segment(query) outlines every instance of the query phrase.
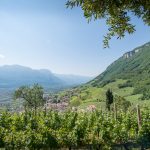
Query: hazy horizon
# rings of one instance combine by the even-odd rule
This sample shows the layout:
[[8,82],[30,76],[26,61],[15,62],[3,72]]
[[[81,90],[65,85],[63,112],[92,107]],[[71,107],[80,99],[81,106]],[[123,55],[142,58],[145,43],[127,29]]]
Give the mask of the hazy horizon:
[[49,71],[55,75],[62,75],[75,76],[87,77],[92,78],[97,77],[95,76],[89,76],[77,74],[66,74],[54,72],[52,70],[45,68],[33,68],[29,66],[25,66],[17,64],[13,64],[9,65],[7,64],[3,64],[5,65],[0,65],[0,67],[7,67],[5,66],[11,67],[15,67],[16,66],[28,68],[30,69],[39,71],[40,70],[45,70]]
[[22,66],[26,66],[35,69],[47,69],[55,73],[60,74],[69,74],[87,76],[96,76],[103,72],[112,62],[122,56],[125,52],[129,51],[150,41],[149,34],[150,36],[150,31],[149,27],[145,25],[142,21],[134,17],[133,22],[136,26],[137,31],[132,35],[127,35],[124,39],[120,40],[116,40],[115,38],[110,41],[110,49],[103,49],[103,37],[107,32],[107,27],[104,20],[100,21],[93,21],[88,24],[86,19],[83,17],[83,13],[80,8],[71,9],[66,9],[65,4],[66,0],[56,0],[51,2],[48,0],[25,0],[27,1],[21,0],[6,0],[8,1],[2,0],[0,2],[0,48],[0,66],[5,65],[10,65],[17,64]]

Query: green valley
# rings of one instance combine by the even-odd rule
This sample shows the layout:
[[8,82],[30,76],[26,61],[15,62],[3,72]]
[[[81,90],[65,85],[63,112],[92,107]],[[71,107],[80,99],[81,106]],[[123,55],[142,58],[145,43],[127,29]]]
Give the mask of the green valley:
[[[56,0],[52,1],[48,0],[0,0],[0,17],[1,21],[0,26],[0,150],[150,150],[150,35],[150,0]],[[75,6],[76,9],[72,10]]]

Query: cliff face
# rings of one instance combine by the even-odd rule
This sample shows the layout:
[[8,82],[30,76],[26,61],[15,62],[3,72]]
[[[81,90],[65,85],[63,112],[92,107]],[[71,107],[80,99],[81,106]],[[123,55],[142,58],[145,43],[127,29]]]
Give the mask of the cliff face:
[[126,53],[122,56],[125,58],[126,59],[133,56],[135,53],[134,51],[131,51]]
[[144,45],[133,50],[128,52],[123,55],[123,58],[127,59],[131,57],[136,53],[143,49],[143,48],[150,47],[150,42],[148,43],[147,43]]
[[140,51],[140,49],[136,49],[132,51],[130,51],[128,52],[123,55],[124,58],[126,59],[133,56],[134,54]]

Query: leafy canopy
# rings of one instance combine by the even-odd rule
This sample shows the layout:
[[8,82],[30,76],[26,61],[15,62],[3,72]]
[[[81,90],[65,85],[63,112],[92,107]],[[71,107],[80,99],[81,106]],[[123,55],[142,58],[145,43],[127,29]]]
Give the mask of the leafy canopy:
[[23,99],[24,101],[24,106],[31,109],[33,108],[36,109],[38,107],[43,106],[45,101],[43,97],[44,92],[42,87],[37,84],[33,85],[32,87],[24,86],[21,87],[15,91],[14,96],[15,99]]
[[67,6],[72,8],[77,6],[81,7],[84,13],[84,15],[88,20],[88,22],[92,20],[93,18],[94,20],[101,19],[106,19],[106,23],[108,26],[108,32],[104,38],[104,48],[109,47],[109,40],[113,37],[115,36],[120,39],[124,37],[126,33],[131,34],[135,31],[135,24],[134,26],[131,22],[131,14],[143,20],[143,22],[149,26],[150,26],[150,0],[68,0],[66,4]]

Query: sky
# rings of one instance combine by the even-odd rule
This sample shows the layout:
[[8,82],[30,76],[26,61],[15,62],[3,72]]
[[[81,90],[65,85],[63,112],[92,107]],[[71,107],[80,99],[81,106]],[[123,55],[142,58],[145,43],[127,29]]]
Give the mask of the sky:
[[16,64],[30,67],[34,69],[48,69],[54,73],[65,74],[71,74],[89,76],[97,76],[102,72],[115,60],[122,56],[126,52],[131,50],[138,46],[150,41],[150,27],[148,27],[139,19],[133,17],[133,22],[136,26],[136,32],[132,35],[127,35],[123,40],[117,40],[114,37],[110,42],[110,48],[103,49],[103,37],[107,32],[107,27],[104,20],[93,21],[88,24],[86,19],[84,18],[82,10],[80,8],[68,9],[67,10],[65,4],[66,0],[0,0],[0,66],[5,65],[11,65]]

